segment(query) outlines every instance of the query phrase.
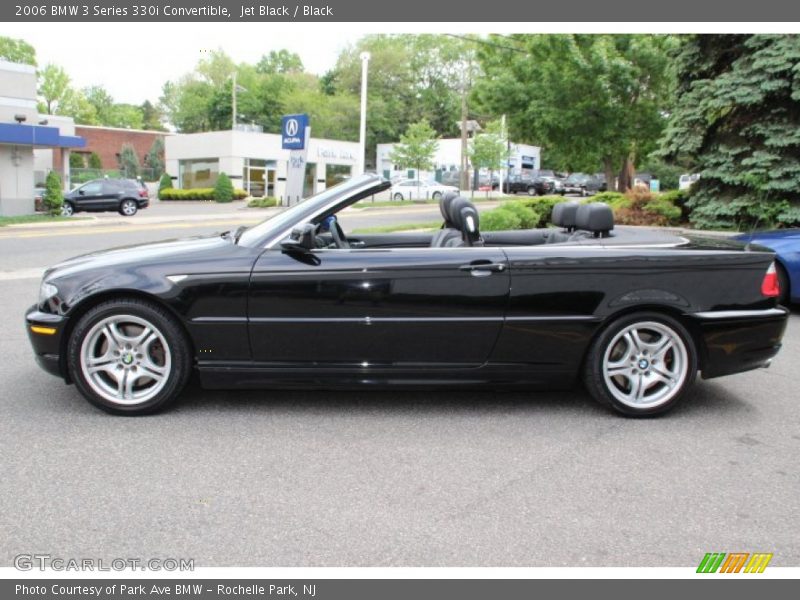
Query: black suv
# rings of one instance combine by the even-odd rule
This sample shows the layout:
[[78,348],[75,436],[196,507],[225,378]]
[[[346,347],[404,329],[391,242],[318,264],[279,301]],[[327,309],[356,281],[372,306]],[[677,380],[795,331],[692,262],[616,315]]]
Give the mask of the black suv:
[[533,178],[529,175],[525,174],[511,174],[503,183],[503,191],[506,193],[516,193],[523,192],[534,196],[537,192]]
[[599,192],[606,191],[607,188],[604,174],[600,174],[572,173],[564,182],[564,191],[567,193],[577,193],[583,196]]
[[84,184],[64,195],[63,214],[68,216],[81,211],[93,212],[108,211],[116,211],[125,216],[134,216],[138,210],[149,207],[149,197],[146,186],[142,182],[132,179],[96,179]]

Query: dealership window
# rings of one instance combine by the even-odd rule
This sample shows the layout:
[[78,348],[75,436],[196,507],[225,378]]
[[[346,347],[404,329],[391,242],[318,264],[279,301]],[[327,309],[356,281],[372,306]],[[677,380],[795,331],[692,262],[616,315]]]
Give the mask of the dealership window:
[[326,187],[331,187],[343,181],[351,176],[352,172],[352,166],[327,164],[325,173]]
[[274,196],[275,192],[276,170],[276,161],[272,160],[246,158],[244,168],[243,175],[244,189],[251,195],[256,197],[267,196]]
[[316,163],[306,162],[303,191],[303,198],[307,198],[315,194],[315,182],[317,174],[317,167]]
[[179,180],[183,189],[202,188],[214,187],[219,173],[219,159],[194,159],[192,160],[179,160]]

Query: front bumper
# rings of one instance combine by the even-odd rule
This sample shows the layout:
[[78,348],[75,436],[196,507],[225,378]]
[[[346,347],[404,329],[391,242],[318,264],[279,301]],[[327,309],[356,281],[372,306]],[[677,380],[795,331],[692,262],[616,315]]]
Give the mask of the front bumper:
[[25,317],[25,325],[37,362],[42,369],[51,374],[66,379],[66,374],[61,359],[60,352],[62,336],[67,321],[65,317],[40,311],[38,306],[34,305],[27,310]]
[[789,312],[784,307],[770,309],[758,310],[707,311],[693,314],[697,330],[703,342],[700,359],[703,378],[707,379],[769,366],[772,359],[779,351],[788,320]]

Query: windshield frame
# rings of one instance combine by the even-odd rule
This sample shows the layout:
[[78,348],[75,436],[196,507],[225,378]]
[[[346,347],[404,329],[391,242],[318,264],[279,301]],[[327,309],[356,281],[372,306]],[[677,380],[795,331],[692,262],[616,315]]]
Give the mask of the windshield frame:
[[364,173],[311,196],[249,228],[241,234],[238,241],[239,245],[255,248],[259,247],[268,249],[289,236],[293,228],[303,223],[322,219],[366,197],[391,187],[391,182],[374,173]]

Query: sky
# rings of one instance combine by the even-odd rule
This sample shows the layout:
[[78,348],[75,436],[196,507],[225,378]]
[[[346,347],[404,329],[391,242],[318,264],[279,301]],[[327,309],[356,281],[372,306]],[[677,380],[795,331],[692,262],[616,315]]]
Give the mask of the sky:
[[307,71],[321,75],[333,66],[341,49],[354,42],[369,31],[358,27],[337,27],[332,31],[330,27],[323,33],[319,28],[292,24],[241,23],[201,23],[183,24],[149,23],[64,24],[54,23],[0,23],[0,35],[23,39],[35,47],[39,66],[52,62],[64,67],[71,78],[74,87],[81,88],[92,85],[103,85],[117,102],[140,104],[147,99],[153,102],[158,101],[163,83],[191,71],[199,60],[211,50],[221,48],[237,62],[255,63],[264,53],[284,48],[299,54]]

